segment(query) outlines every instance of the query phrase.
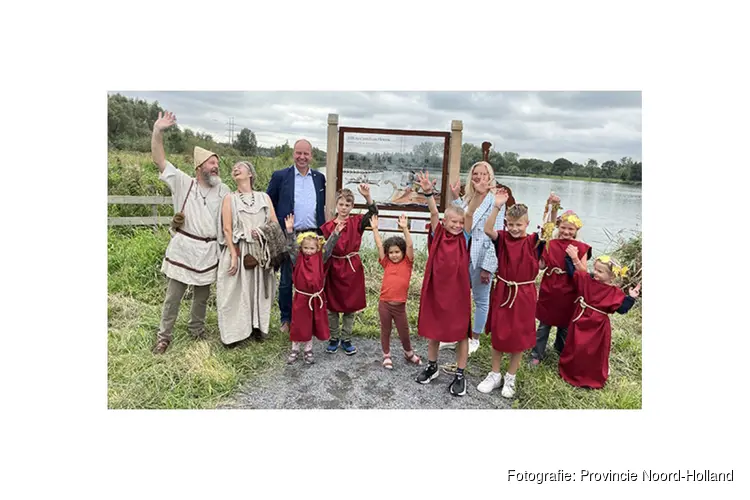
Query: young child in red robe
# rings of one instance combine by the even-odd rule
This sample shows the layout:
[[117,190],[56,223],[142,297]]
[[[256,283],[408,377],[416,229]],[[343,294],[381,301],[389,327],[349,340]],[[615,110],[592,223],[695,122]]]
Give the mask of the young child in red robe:
[[381,325],[381,344],[383,355],[383,368],[392,369],[393,365],[390,352],[390,342],[393,323],[395,323],[402,345],[406,361],[421,366],[422,361],[412,348],[409,333],[409,327],[406,310],[407,297],[413,268],[414,250],[406,216],[402,214],[398,221],[398,227],[403,231],[403,237],[393,236],[382,242],[378,229],[378,216],[373,216],[370,221],[374,239],[379,255],[379,262],[384,270],[378,309]]
[[[536,346],[532,349],[530,363],[532,367],[538,366],[543,359],[552,326],[556,327],[555,349],[559,355],[564,348],[567,334],[567,328],[572,318],[577,296],[572,277],[566,272],[566,262],[569,258],[566,253],[566,248],[571,244],[577,248],[584,267],[591,256],[591,247],[586,243],[576,240],[579,230],[584,224],[573,211],[566,211],[558,221],[557,237],[548,241],[542,253],[540,265],[544,272],[539,290],[535,316],[539,321],[536,333]],[[552,220],[556,220],[556,212],[561,198],[553,194],[547,201],[552,204]]]
[[[457,371],[448,391],[455,396],[466,395],[466,382],[464,374],[468,356],[468,341],[471,331],[471,301],[468,247],[474,212],[481,201],[480,197],[474,197],[465,212],[460,206],[451,205],[445,210],[444,219],[441,223],[433,191],[433,185],[428,173],[420,173],[416,178],[426,196],[431,218],[431,232],[428,238],[428,255],[421,292],[418,325],[419,335],[428,339],[428,366],[417,376],[417,383],[428,384],[440,375],[437,364],[440,342],[457,342],[456,349]],[[487,184],[486,180],[476,181]],[[478,191],[486,191],[487,186]]]
[[609,357],[611,345],[611,327],[609,315],[615,312],[622,314],[627,313],[639,295],[640,283],[631,289],[627,295],[613,283],[615,278],[624,277],[627,268],[621,266],[608,255],[599,256],[594,263],[594,273],[588,274],[586,267],[579,258],[578,248],[572,245],[566,248],[573,265],[568,265],[568,272],[573,278],[577,295],[575,312],[569,327],[567,342],[559,360],[559,374],[569,384],[580,387],[599,388],[603,387],[609,375]]
[[[366,214],[350,215],[354,202],[354,195],[350,189],[342,189],[336,195],[336,217],[321,226],[321,231],[326,238],[332,234],[339,223],[344,223],[345,227],[342,232],[332,254],[333,259],[326,265],[327,275],[325,284],[330,330],[330,340],[326,352],[335,354],[340,346],[346,355],[354,355],[358,350],[350,343],[355,313],[366,308],[366,301],[364,269],[359,254],[362,236],[369,223],[371,216],[379,213],[371,198],[369,185],[360,183],[359,191],[366,201],[369,210]],[[340,334],[339,329],[340,313],[342,313]]]
[[[535,317],[537,293],[535,281],[539,271],[539,260],[544,243],[536,233],[526,234],[529,222],[527,205],[517,204],[505,209],[505,230],[498,231],[494,229],[496,219],[501,208],[508,201],[508,193],[503,189],[498,189],[495,195],[495,205],[485,224],[485,233],[493,240],[498,258],[498,270],[491,294],[487,328],[491,335],[492,349],[492,370],[476,389],[486,394],[503,385],[501,395],[509,399],[515,395],[516,373],[519,367],[523,351],[534,346],[536,338]],[[503,353],[510,353],[510,361],[504,380],[500,371]]]
[[292,319],[290,327],[290,337],[292,348],[287,360],[289,364],[294,363],[299,355],[300,345],[304,344],[304,361],[309,364],[313,364],[312,339],[313,335],[320,340],[329,340],[328,318],[326,314],[326,297],[324,288],[325,274],[324,265],[328,260],[344,226],[343,222],[337,225],[329,239],[323,243],[323,238],[313,232],[300,233],[295,240],[294,231],[294,216],[290,214],[285,220],[289,253],[293,265],[292,280],[293,284]]

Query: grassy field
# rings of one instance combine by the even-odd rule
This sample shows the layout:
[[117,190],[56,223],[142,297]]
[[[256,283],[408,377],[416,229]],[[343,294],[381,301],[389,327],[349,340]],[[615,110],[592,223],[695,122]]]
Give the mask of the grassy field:
[[[214,290],[211,295],[207,316],[208,340],[196,342],[189,338],[186,329],[190,305],[184,301],[174,331],[174,340],[165,356],[156,356],[151,353],[159,323],[166,282],[159,268],[170,236],[166,229],[117,227],[108,230],[108,407],[113,408],[213,408],[242,385],[262,372],[284,366],[289,340],[278,333],[278,306],[273,307],[270,339],[263,343],[248,342],[228,349],[219,340]],[[613,334],[611,361],[611,376],[606,387],[600,391],[574,388],[561,380],[557,373],[557,359],[553,351],[540,367],[532,371],[523,364],[518,379],[518,396],[513,405],[518,408],[641,408],[641,302],[626,315],[612,316]],[[109,155],[109,194],[136,195],[169,194],[165,185],[158,180],[158,171],[147,155],[116,152]],[[354,335],[379,339],[379,321],[377,315],[377,301],[382,273],[374,250],[362,250],[365,265],[368,307],[358,315],[354,328]],[[426,254],[417,252],[409,295],[408,314],[412,335],[416,335],[419,294]],[[471,357],[467,371],[482,378],[490,368],[490,342],[483,341],[479,351]],[[253,160],[258,171],[258,188],[264,188],[274,169],[283,167],[285,162],[277,159],[259,158]],[[640,273],[640,236],[622,252],[623,262]],[[109,216],[149,215],[149,207],[111,206]],[[190,157],[167,157],[182,170],[190,171]],[[227,180],[233,158],[222,161],[222,177]],[[167,215],[171,215],[171,207],[165,207]]]

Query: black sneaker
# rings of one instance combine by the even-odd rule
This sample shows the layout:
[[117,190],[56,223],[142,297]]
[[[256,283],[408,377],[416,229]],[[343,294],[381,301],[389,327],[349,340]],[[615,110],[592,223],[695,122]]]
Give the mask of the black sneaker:
[[417,377],[416,381],[421,384],[429,384],[433,380],[439,376],[439,372],[437,364],[432,364],[428,363],[428,365]]
[[328,346],[326,348],[326,352],[329,353],[336,353],[339,347],[339,339],[337,338],[330,338]]
[[461,396],[465,395],[467,391],[466,386],[466,381],[465,377],[461,377],[455,376],[454,379],[450,385],[449,388],[450,393],[454,396]]
[[353,346],[349,340],[343,340],[340,345],[344,352],[348,355],[353,355],[357,353],[357,349]]

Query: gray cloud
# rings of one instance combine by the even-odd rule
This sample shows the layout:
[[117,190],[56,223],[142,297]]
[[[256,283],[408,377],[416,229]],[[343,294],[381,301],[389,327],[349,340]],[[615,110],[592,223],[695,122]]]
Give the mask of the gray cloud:
[[478,145],[487,139],[497,151],[516,151],[523,157],[536,157],[551,161],[560,156],[583,163],[590,157],[601,162],[626,156],[641,160],[641,93],[628,91],[576,92],[318,92],[208,92],[182,91],[168,92],[128,91],[121,94],[151,101],[157,100],[163,108],[175,112],[179,126],[212,134],[217,140],[226,141],[229,118],[234,116],[235,134],[244,127],[251,129],[262,146],[272,146],[303,137],[310,139],[317,148],[325,149],[328,113],[338,113],[341,126],[435,130],[449,131],[451,119],[463,120],[465,141]]

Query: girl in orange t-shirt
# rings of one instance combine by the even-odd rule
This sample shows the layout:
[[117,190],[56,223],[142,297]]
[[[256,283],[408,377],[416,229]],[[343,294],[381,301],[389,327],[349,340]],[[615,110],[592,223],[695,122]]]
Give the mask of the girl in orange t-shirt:
[[383,352],[383,367],[387,369],[393,368],[390,352],[390,340],[393,322],[395,323],[404,351],[404,357],[408,362],[418,365],[422,364],[421,358],[412,350],[409,334],[409,327],[406,312],[406,300],[412,272],[414,253],[413,244],[408,227],[406,216],[402,214],[399,218],[398,227],[402,230],[404,237],[394,236],[389,238],[383,243],[378,231],[378,216],[373,216],[370,221],[374,238],[379,254],[379,263],[384,269],[384,273],[381,290],[378,310],[381,324],[381,344]]

